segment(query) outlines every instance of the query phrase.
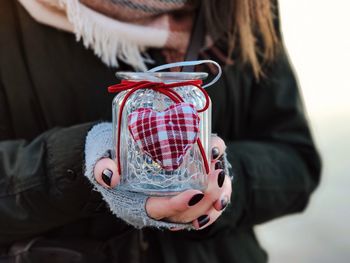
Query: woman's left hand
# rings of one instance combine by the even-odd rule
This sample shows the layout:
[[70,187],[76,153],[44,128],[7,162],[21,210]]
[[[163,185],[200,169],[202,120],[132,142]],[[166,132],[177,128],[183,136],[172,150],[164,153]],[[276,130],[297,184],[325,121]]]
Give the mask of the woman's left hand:
[[[208,180],[208,187],[203,193],[196,190],[189,190],[172,197],[151,197],[147,200],[146,207],[147,212],[150,217],[157,220],[164,220],[176,223],[188,223],[192,222],[193,226],[197,229],[201,229],[207,227],[217,220],[222,213],[224,209],[230,201],[232,189],[231,188],[231,179],[225,173],[224,165],[225,165],[223,156],[226,147],[222,139],[216,136],[212,136],[212,155]],[[172,229],[176,231],[181,229]]]

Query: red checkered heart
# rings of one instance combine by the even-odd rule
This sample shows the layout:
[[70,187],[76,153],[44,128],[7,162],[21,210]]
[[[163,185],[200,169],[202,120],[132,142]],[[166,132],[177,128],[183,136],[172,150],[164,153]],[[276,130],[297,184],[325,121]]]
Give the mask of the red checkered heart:
[[167,171],[171,171],[176,169],[180,166],[187,151],[197,140],[199,133],[199,124],[200,120],[197,112],[192,104],[186,103],[178,103],[171,106],[161,113],[148,108],[140,108],[131,113],[128,117],[128,125],[130,133],[140,148]]

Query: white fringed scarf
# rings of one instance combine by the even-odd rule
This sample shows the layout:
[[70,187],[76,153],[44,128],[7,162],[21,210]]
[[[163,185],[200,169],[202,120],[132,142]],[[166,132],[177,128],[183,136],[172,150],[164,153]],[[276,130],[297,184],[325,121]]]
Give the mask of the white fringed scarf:
[[190,4],[185,0],[71,0],[19,0],[33,18],[39,22],[59,29],[74,33],[78,41],[82,40],[85,47],[90,48],[108,66],[119,67],[118,60],[122,61],[134,67],[134,69],[143,71],[147,69],[145,63],[150,61],[145,52],[148,48],[161,48],[168,53],[167,58],[172,61],[183,59],[189,42],[193,19],[195,6]]

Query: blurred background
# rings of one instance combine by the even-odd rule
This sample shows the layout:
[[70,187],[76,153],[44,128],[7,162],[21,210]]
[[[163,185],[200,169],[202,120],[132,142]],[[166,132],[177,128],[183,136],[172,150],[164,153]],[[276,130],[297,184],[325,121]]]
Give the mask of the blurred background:
[[324,168],[321,184],[313,196],[307,210],[302,214],[285,217],[257,227],[258,236],[263,246],[269,253],[270,263],[324,263],[332,262],[341,263],[350,262],[350,189],[350,179],[349,175],[350,165],[350,31],[350,0],[279,0],[284,40],[299,80],[303,95],[306,108],[312,127],[314,137],[322,156]]

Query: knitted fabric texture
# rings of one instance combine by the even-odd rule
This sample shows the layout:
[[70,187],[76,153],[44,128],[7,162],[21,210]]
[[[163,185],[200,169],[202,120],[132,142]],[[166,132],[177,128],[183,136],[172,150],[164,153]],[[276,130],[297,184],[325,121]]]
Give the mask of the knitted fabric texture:
[[96,191],[100,192],[103,198],[108,204],[110,209],[115,215],[136,228],[150,227],[163,228],[178,228],[193,229],[192,224],[181,224],[171,223],[155,220],[149,217],[146,212],[145,206],[148,196],[138,193],[134,193],[126,191],[122,191],[117,188],[111,189],[107,189],[96,182],[94,175],[94,167],[98,160],[109,156],[109,152],[113,149],[112,134],[113,131],[111,123],[100,123],[102,124],[95,125],[89,132],[86,138],[85,153],[85,175],[90,181],[93,184]]
[[197,140],[199,133],[199,117],[193,105],[186,103],[178,103],[172,105],[163,112],[157,112],[148,108],[140,108],[131,113],[128,117],[128,127],[133,138],[140,148],[162,167],[164,170],[171,171],[175,170],[182,164],[184,156]]

